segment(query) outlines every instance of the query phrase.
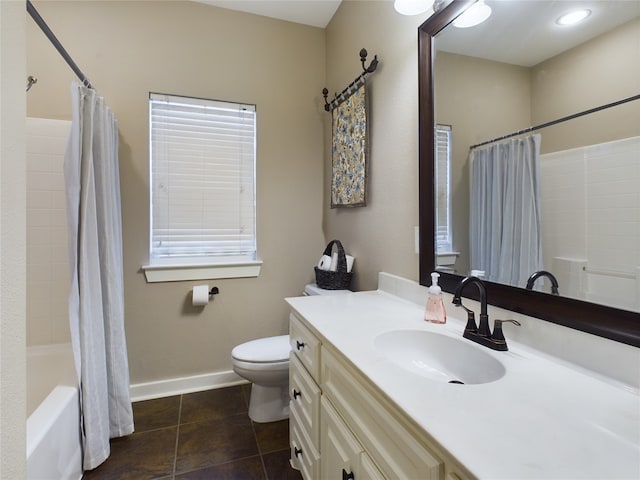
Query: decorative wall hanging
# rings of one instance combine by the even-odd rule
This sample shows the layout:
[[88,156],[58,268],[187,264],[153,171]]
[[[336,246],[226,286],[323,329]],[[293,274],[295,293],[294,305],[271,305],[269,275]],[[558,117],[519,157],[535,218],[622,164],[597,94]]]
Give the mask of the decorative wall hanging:
[[327,101],[328,90],[323,88],[323,94],[325,101],[325,110],[332,113],[332,172],[331,195],[331,208],[342,207],[357,207],[366,205],[366,187],[367,167],[366,163],[367,143],[367,107],[365,81],[365,75],[375,71],[379,63],[375,55],[369,67],[365,67],[367,51],[362,48],[360,55],[363,71],[360,75],[339,94],[336,94],[331,102]]

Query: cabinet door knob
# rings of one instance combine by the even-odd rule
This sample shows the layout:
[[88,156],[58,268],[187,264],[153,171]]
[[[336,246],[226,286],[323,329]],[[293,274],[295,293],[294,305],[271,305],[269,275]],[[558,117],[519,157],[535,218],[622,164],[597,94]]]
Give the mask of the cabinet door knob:
[[294,400],[301,396],[301,392],[296,390],[297,389],[293,389],[293,396]]
[[305,344],[304,342],[296,341],[296,347],[298,351],[302,350],[305,346]]
[[302,456],[302,449],[300,449],[296,447],[294,447],[294,454],[297,459],[301,454]]
[[355,477],[354,476],[353,472],[348,472],[344,469],[342,469],[342,480],[354,480]]

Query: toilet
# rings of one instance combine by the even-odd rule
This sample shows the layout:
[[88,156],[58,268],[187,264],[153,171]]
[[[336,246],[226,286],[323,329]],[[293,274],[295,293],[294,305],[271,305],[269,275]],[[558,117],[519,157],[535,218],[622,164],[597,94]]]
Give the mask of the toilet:
[[[234,347],[231,354],[233,369],[235,373],[252,383],[251,393],[249,405],[249,416],[254,422],[264,423],[282,420],[289,417],[289,357],[291,349],[289,341],[289,334],[252,340]],[[349,290],[326,290],[318,287],[314,284],[305,286],[305,295],[331,295],[349,293]]]

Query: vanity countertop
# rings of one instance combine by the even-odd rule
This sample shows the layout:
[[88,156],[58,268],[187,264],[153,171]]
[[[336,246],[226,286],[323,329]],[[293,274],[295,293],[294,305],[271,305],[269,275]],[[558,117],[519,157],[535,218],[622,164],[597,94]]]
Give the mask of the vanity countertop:
[[374,346],[375,336],[387,331],[403,329],[432,331],[462,339],[463,323],[455,309],[447,305],[448,321],[444,326],[423,322],[423,307],[381,291],[337,295],[287,298],[290,307],[306,320],[316,336],[339,351],[405,413],[409,420],[422,429],[472,474],[481,479],[640,479],[640,396],[636,390],[579,369],[509,339],[510,324],[504,328],[510,351],[498,352],[473,344],[501,361],[507,373],[495,382],[472,385],[459,385],[433,381],[405,370],[386,359]]

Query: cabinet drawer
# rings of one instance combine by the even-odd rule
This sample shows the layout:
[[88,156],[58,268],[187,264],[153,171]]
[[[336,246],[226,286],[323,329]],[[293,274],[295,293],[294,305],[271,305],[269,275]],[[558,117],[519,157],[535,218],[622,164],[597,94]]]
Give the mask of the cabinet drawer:
[[368,387],[361,375],[350,365],[339,361],[329,350],[322,348],[322,388],[324,396],[328,397],[351,427],[355,435],[386,477],[428,480],[435,480],[444,478],[444,463],[408,428],[397,420],[390,412],[394,410],[392,406],[385,403],[381,396]]
[[298,419],[302,427],[309,435],[314,446],[319,450],[320,440],[319,442],[320,432],[319,424],[320,412],[320,399],[321,391],[304,367],[296,355],[291,355],[290,368],[289,392],[291,409],[296,409]]
[[290,342],[292,351],[301,362],[315,381],[319,384],[320,364],[320,341],[313,333],[309,331],[292,312],[290,315]]
[[322,440],[320,466],[323,479],[353,478],[359,480],[384,480],[384,476],[379,471],[360,443],[354,436],[328,400],[324,396],[321,401],[322,415],[321,425],[322,431]]
[[292,467],[299,470],[305,480],[317,480],[319,477],[319,461],[320,457],[317,449],[313,446],[311,441],[305,431],[301,427],[301,423],[297,415],[296,409],[292,408],[290,412],[290,438],[291,460]]

